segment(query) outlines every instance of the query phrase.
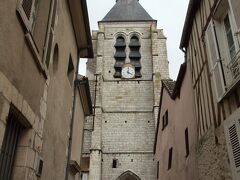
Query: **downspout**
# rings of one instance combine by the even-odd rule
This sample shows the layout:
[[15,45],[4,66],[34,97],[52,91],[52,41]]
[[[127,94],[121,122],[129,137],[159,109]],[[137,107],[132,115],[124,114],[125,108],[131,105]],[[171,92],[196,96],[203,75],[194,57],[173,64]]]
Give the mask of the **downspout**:
[[71,155],[72,149],[72,145],[73,129],[74,119],[75,115],[76,101],[77,84],[78,69],[80,60],[80,52],[78,52],[77,63],[77,65],[75,75],[74,85],[73,94],[74,92],[73,96],[72,111],[72,115],[70,121],[69,135],[67,151],[68,152],[67,157],[67,162],[65,172],[65,180],[68,180],[69,176],[69,166]]
[[96,104],[96,98],[97,94],[96,96],[97,90],[98,79],[98,75],[101,75],[99,74],[94,74],[95,76],[95,80],[94,95],[94,99],[93,114],[93,126],[92,131],[94,131],[95,123],[95,118]]

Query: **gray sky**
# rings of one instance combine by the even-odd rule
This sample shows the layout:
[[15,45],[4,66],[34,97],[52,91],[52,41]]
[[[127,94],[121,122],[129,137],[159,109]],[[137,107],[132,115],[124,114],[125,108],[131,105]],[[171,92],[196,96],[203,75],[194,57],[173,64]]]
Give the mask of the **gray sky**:
[[[177,77],[180,65],[184,60],[184,56],[181,50],[179,50],[179,46],[186,14],[188,4],[189,0],[139,0],[140,3],[152,17],[158,21],[158,28],[164,30],[164,33],[167,38],[168,58],[169,62],[170,78],[175,79]],[[109,11],[115,4],[116,0],[87,0],[88,10],[91,30],[97,30],[98,26],[97,22],[101,20]],[[80,74],[85,75],[86,61],[87,60],[81,59],[80,64]]]

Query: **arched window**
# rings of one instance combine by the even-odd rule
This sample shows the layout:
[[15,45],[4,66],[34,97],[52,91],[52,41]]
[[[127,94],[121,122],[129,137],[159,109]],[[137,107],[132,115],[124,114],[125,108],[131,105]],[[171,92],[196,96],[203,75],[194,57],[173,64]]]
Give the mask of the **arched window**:
[[70,54],[68,65],[68,66],[67,74],[71,87],[73,83],[74,71],[74,67],[71,55]]
[[142,77],[141,72],[141,65],[140,61],[141,57],[140,50],[141,45],[137,36],[132,36],[130,42],[129,46],[130,50],[129,58],[130,58],[131,63],[135,68],[135,77],[137,78]]
[[126,51],[125,53],[126,45],[125,40],[122,36],[118,36],[120,37],[117,37],[116,41],[115,46],[116,51],[114,57],[116,61],[114,66],[115,70],[115,72],[114,77],[117,78],[121,78],[121,74],[122,66],[124,65],[126,57]]

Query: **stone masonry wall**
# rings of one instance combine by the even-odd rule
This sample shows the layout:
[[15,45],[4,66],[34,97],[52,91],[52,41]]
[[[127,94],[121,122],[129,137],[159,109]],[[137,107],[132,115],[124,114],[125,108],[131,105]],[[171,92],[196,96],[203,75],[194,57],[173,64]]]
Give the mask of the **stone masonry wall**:
[[[89,60],[87,75],[90,79],[94,80],[93,72],[98,74],[96,105],[95,127],[92,133],[91,142],[90,171],[89,180],[114,180],[126,171],[130,170],[137,175],[143,180],[151,180],[155,179],[155,166],[153,160],[153,151],[155,131],[155,119],[154,114],[155,110],[155,106],[158,106],[162,77],[168,78],[168,65],[166,47],[166,39],[161,30],[156,30],[156,22],[148,22],[116,23],[112,22],[110,23],[99,23],[99,31],[93,33],[94,51],[95,55],[94,59],[96,64],[93,66],[93,59]],[[134,33],[138,36],[141,44],[140,52],[142,69],[141,68],[142,77],[130,80],[113,77],[115,71],[114,67],[115,61],[114,57],[115,51],[114,45],[119,34],[123,35],[126,40],[126,58],[125,63],[130,63],[129,55],[130,49],[128,46],[131,37]],[[118,160],[117,168],[112,168],[113,158]],[[89,146],[87,138],[84,147]],[[154,32],[156,32],[156,36],[153,36]],[[94,88],[92,83],[91,88]]]
[[201,140],[198,145],[198,162],[199,180],[229,180],[233,179],[231,177],[229,166],[230,166],[228,160],[229,162],[227,151],[225,136],[222,124],[220,127],[214,130],[212,127],[201,139]]

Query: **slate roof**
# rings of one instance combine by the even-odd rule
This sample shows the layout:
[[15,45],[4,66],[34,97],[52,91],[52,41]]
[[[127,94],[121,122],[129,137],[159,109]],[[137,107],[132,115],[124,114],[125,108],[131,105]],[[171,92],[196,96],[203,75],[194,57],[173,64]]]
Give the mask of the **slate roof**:
[[174,90],[176,82],[170,79],[164,79],[166,80],[162,80],[163,86],[165,87],[169,94],[171,96]]
[[115,5],[113,7],[107,14],[100,22],[120,22],[145,21],[155,21],[146,11],[140,4],[138,1],[139,0],[117,0]]

